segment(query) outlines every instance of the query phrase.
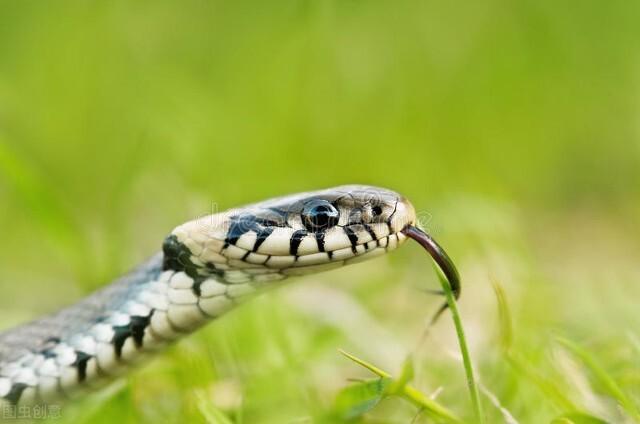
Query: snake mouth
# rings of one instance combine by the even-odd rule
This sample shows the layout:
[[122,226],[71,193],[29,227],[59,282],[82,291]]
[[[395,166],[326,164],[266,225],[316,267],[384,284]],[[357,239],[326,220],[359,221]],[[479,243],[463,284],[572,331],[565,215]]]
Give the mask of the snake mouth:
[[[287,275],[299,274],[337,267],[350,263],[355,263],[393,250],[406,240],[406,236],[401,232],[390,232],[391,227],[386,224],[353,224],[344,226],[336,226],[326,231],[318,233],[306,233],[287,229],[275,230],[281,235],[273,234],[258,247],[248,238],[248,243],[238,243],[224,247],[221,253],[227,259],[226,267],[238,269],[264,268],[281,272]],[[219,263],[221,257],[214,257]]]

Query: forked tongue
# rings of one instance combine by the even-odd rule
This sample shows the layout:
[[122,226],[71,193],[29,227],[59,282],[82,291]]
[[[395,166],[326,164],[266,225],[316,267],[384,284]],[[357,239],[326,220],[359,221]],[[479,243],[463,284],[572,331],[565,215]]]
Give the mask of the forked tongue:
[[[418,242],[431,256],[438,266],[448,283],[456,299],[459,298],[461,289],[460,282],[460,278],[457,270],[451,259],[440,245],[430,236],[418,227],[408,225],[401,231],[408,237]],[[434,324],[443,312],[449,307],[446,301],[437,311],[433,317],[430,325]],[[439,291],[438,294],[444,294]]]

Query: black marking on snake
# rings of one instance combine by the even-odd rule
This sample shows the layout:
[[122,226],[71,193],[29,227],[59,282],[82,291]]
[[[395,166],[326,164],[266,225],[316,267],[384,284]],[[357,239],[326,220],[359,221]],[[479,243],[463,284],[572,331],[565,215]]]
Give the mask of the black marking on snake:
[[14,383],[11,387],[10,391],[4,397],[9,403],[13,405],[17,405],[23,392],[29,386],[24,383]]
[[151,315],[153,314],[153,310],[148,316],[141,316],[135,315],[130,317],[130,332],[132,337],[134,341],[135,346],[138,348],[142,347],[145,328],[150,324]]
[[325,232],[323,231],[314,232],[316,240],[319,252],[324,252],[325,250],[324,240],[325,236]]
[[198,268],[191,260],[192,253],[186,245],[180,242],[176,236],[172,234],[167,237],[163,243],[163,251],[164,255],[163,262],[163,270],[173,270],[177,272],[183,271],[192,278],[198,277],[197,268]]
[[76,359],[72,365],[76,367],[78,372],[78,382],[81,383],[86,379],[86,375],[87,363],[93,356],[86,353],[82,351],[77,350],[75,351]]
[[44,342],[44,344],[50,344],[55,345],[60,343],[62,338],[53,336],[52,337],[48,337]]
[[230,284],[225,280],[225,271],[221,271],[223,272],[220,275],[220,281],[218,281],[222,284],[226,285]]
[[42,344],[42,346],[38,352],[46,358],[54,358],[58,355],[51,350],[62,341],[59,337],[48,337]]
[[298,249],[300,244],[301,244],[302,239],[308,234],[306,230],[302,229],[295,231],[292,235],[290,241],[290,254],[294,256],[297,256]]
[[[201,286],[203,282],[207,280],[208,279],[204,277],[200,277],[195,279],[194,278],[194,282],[192,286],[192,290],[195,295],[199,298],[201,295]],[[214,274],[218,275],[222,275],[223,271],[219,270],[215,270]]]
[[228,245],[235,245],[238,241],[241,236],[246,233],[252,230],[256,231],[258,228],[255,215],[246,214],[245,215],[233,216],[229,218],[231,222],[225,240],[225,244],[224,248],[228,247]]
[[48,359],[57,357],[57,354],[54,352],[49,348],[45,349],[44,349],[39,352],[44,358]]
[[125,342],[128,337],[132,337],[134,343],[137,348],[141,348],[145,328],[150,324],[151,314],[147,316],[141,316],[135,315],[131,316],[129,324],[120,326],[113,326],[112,328],[115,334],[112,339],[116,356],[120,358],[122,354],[122,349]]
[[280,226],[277,222],[273,221],[256,218],[254,215],[248,214],[235,216],[230,218],[231,222],[225,241],[224,248],[236,244],[241,236],[250,231],[254,231],[256,234],[256,240],[254,245],[252,251],[256,252],[260,246],[273,231],[274,226]]
[[195,281],[192,287],[192,290],[195,296],[199,298],[201,295],[201,285],[204,280],[196,282]]
[[287,223],[275,221],[270,219],[260,218],[256,218],[256,222],[263,226],[278,227],[285,227]]
[[397,210],[398,205],[398,201],[396,201],[394,207],[394,209],[387,219],[386,222],[387,225],[389,229],[389,232],[392,233],[394,232],[391,225],[392,219]]
[[131,330],[128,324],[121,326],[113,326],[112,328],[115,334],[112,339],[112,342],[114,346],[115,353],[117,358],[120,358],[122,353],[122,348],[126,340],[131,334]]
[[257,234],[256,242],[255,243],[252,251],[257,253],[257,251],[260,246],[269,236],[273,231],[273,227],[266,227],[262,229],[261,228]]
[[351,227],[345,225],[344,230],[351,244],[351,249],[354,254],[357,254],[358,237]]
[[378,241],[377,239],[378,237],[372,227],[367,224],[362,224],[365,230],[371,236],[372,240],[377,242]]
[[393,234],[394,232],[392,227],[390,221],[386,221],[385,223],[387,226],[389,234]]
[[203,281],[207,279],[207,276],[213,275],[218,277],[223,278],[224,274],[224,271],[216,268],[214,263],[208,262],[205,265],[206,269],[205,273],[208,274],[204,276],[199,274],[192,277],[194,281],[193,289],[195,294],[198,289],[199,291],[199,286]]

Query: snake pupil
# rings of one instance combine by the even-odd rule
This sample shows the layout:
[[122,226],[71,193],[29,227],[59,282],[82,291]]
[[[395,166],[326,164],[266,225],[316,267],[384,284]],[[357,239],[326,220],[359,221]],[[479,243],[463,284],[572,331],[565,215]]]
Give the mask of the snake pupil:
[[320,199],[313,199],[305,205],[302,214],[304,224],[309,231],[317,231],[331,227],[337,224],[339,219],[339,212],[330,202]]

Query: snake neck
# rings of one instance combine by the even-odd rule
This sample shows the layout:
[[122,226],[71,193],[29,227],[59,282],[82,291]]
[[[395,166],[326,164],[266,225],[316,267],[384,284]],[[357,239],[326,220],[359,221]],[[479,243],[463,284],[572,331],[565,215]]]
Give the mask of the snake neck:
[[258,274],[253,278],[234,279],[232,273],[225,278],[221,274],[194,275],[189,268],[181,265],[173,258],[158,254],[144,265],[106,288],[55,314],[18,327],[0,335],[0,398],[11,404],[48,403],[74,397],[81,392],[101,387],[149,354],[156,352],[223,314],[275,280],[283,280],[285,276],[262,278]]

